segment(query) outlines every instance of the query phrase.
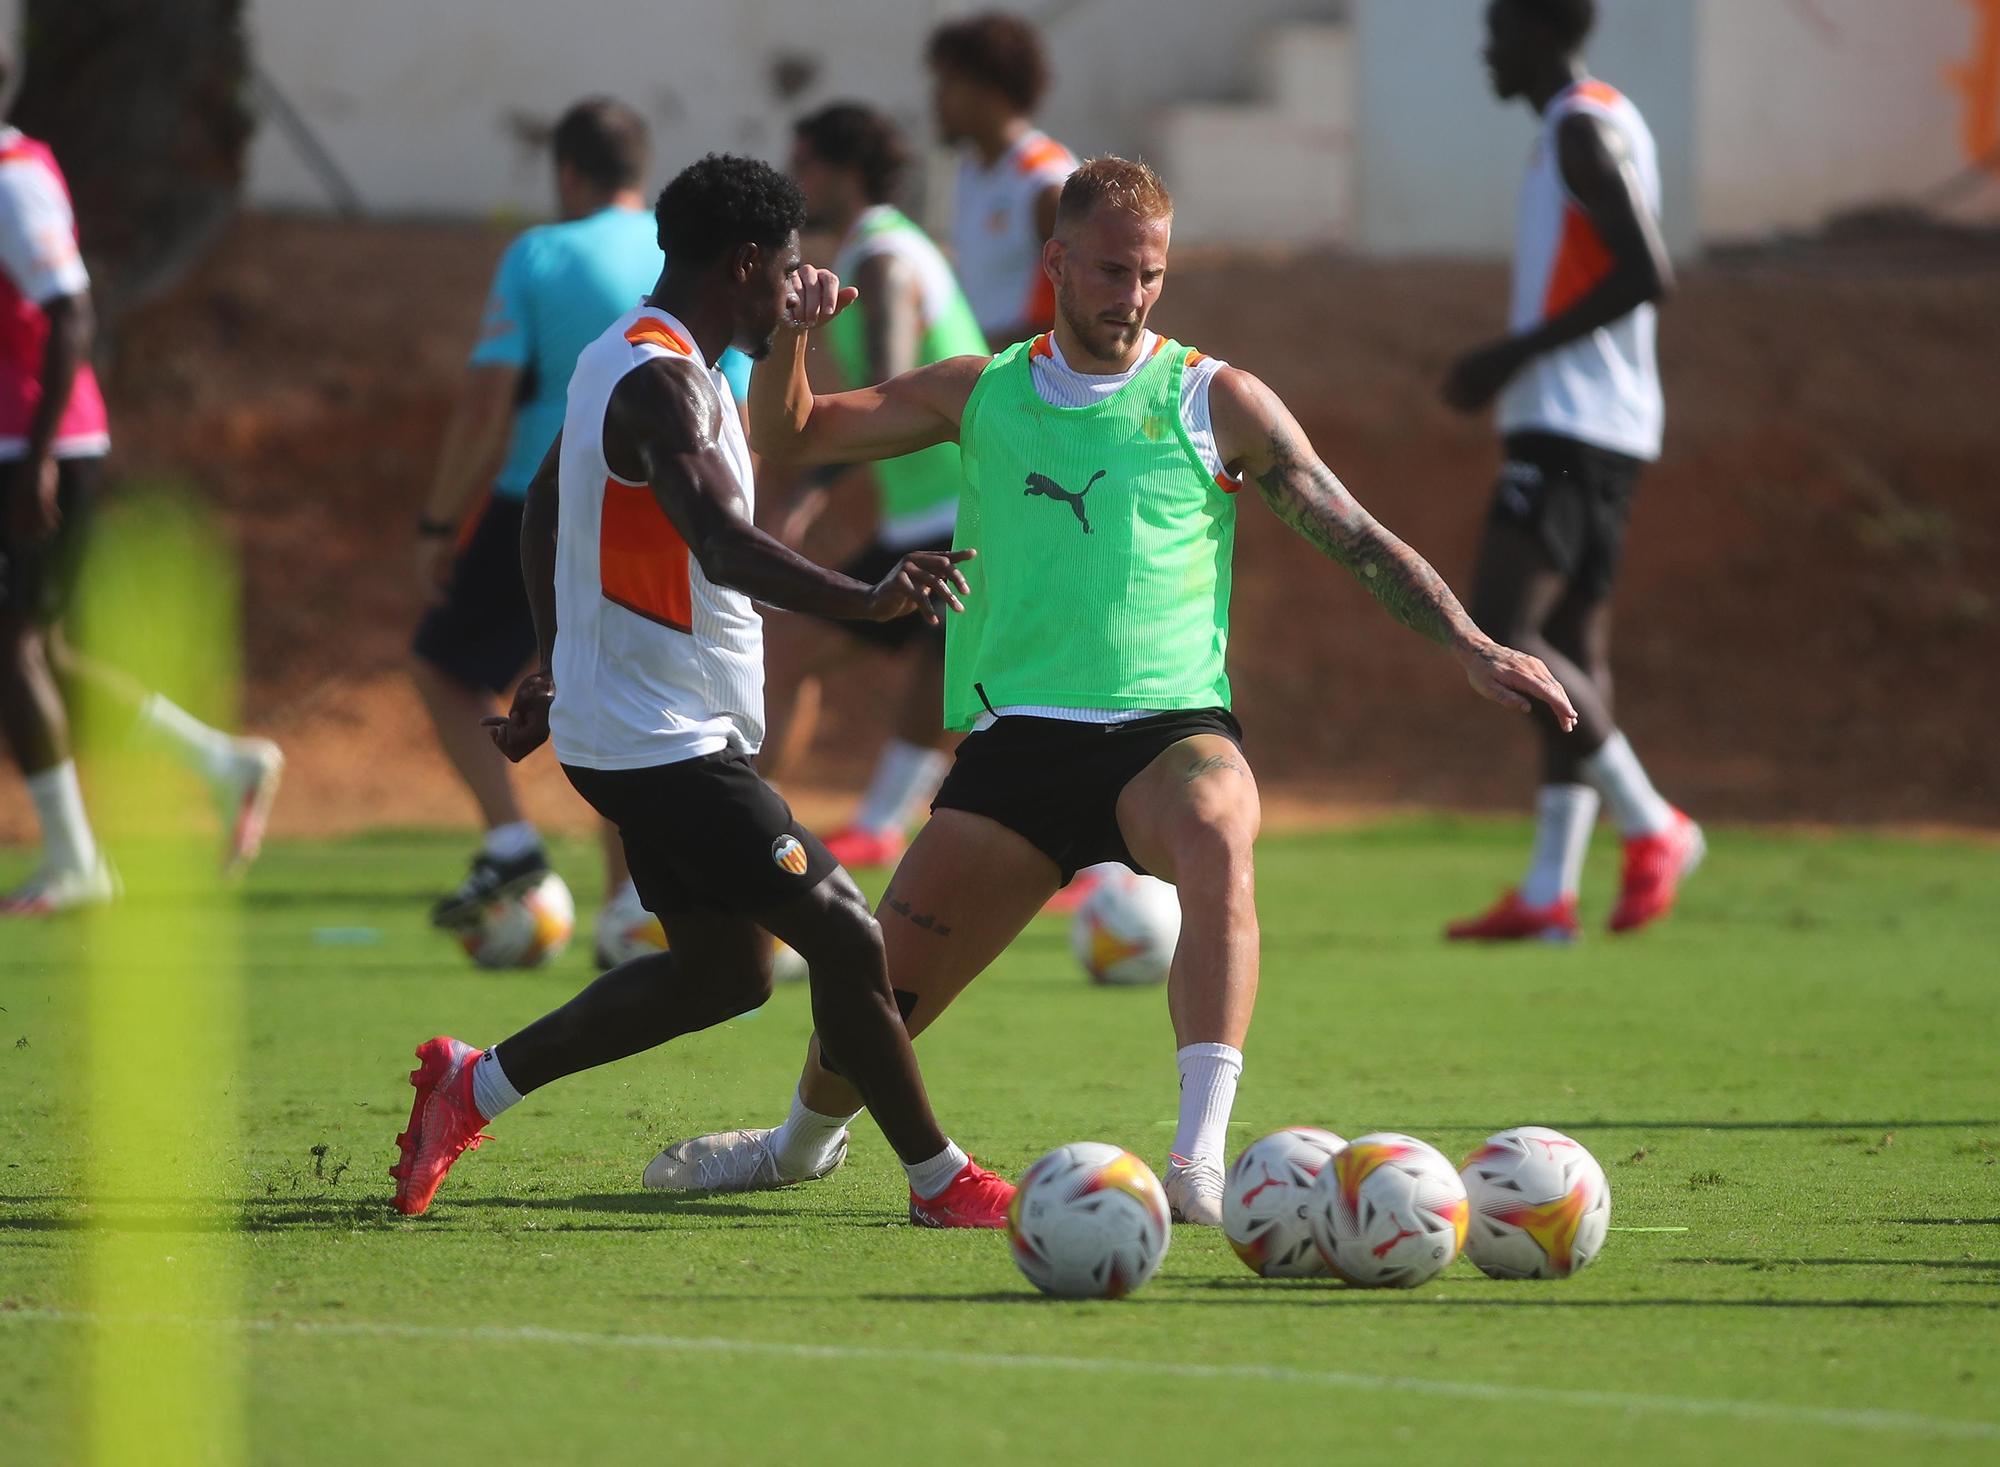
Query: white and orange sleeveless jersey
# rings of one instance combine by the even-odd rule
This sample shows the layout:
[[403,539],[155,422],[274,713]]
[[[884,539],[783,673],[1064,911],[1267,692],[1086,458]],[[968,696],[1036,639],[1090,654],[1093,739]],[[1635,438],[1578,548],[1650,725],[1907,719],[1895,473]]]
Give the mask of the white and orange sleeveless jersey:
[[[1514,332],[1529,330],[1573,306],[1605,277],[1614,264],[1608,246],[1562,182],[1556,135],[1564,119],[1581,111],[1603,120],[1622,136],[1648,206],[1657,218],[1661,207],[1660,175],[1654,138],[1634,104],[1608,85],[1587,78],[1559,94],[1545,110],[1537,143],[1520,196],[1511,317]],[[1586,337],[1536,359],[1514,377],[1498,402],[1498,424],[1503,433],[1544,431],[1649,462],[1660,455],[1664,424],[1664,406],[1656,355],[1657,313],[1650,303]]]
[[709,380],[719,400],[722,446],[734,473],[742,515],[753,517],[754,491],[751,457],[726,377],[700,361],[692,336],[677,318],[649,306],[626,313],[581,353],[570,381],[559,461],[560,504],[556,575],[558,626],[553,671],[557,690],[549,722],[557,756],[564,764],[612,770],[663,765],[726,750],[755,754],[764,735],[762,620],[748,596],[711,584],[648,486],[625,481],[610,470],[603,448],[603,425],[613,390],[632,370],[658,358],[690,358]]
[[1068,148],[1032,128],[989,168],[970,151],[961,157],[956,177],[952,242],[956,272],[979,324],[996,349],[1013,343],[995,340],[995,335],[1024,325],[1041,330],[1054,322],[1054,293],[1041,265],[1043,242],[1036,228],[1036,200],[1050,185],[1060,185],[1078,165]]

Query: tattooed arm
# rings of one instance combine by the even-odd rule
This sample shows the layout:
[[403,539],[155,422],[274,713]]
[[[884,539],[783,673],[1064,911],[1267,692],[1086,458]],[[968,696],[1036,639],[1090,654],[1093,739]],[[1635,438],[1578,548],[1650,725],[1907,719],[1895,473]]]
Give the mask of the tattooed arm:
[[1448,586],[1423,557],[1375,520],[1319,459],[1296,420],[1268,387],[1249,373],[1225,368],[1211,386],[1211,413],[1218,449],[1228,472],[1253,482],[1278,517],[1323,554],[1346,568],[1395,619],[1453,653],[1476,691],[1500,704],[1528,711],[1534,699],[1547,705],[1565,731],[1574,726],[1576,715],[1562,689],[1539,659],[1495,643],[1478,629]]

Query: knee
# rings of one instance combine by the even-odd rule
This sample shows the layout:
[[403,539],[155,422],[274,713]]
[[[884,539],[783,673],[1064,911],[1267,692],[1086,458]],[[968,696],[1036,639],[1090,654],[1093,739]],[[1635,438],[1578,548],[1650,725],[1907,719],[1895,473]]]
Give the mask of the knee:
[[873,981],[886,973],[886,955],[883,934],[864,897],[850,885],[850,890],[830,892],[814,933],[798,948],[816,984],[824,973],[829,979]]
[[1256,821],[1242,811],[1192,813],[1175,830],[1176,867],[1183,885],[1196,884],[1248,890],[1253,880]]
[[770,967],[767,961],[741,974],[725,995],[725,1005],[729,1017],[736,1017],[755,1011],[768,1002],[774,992],[774,983]]

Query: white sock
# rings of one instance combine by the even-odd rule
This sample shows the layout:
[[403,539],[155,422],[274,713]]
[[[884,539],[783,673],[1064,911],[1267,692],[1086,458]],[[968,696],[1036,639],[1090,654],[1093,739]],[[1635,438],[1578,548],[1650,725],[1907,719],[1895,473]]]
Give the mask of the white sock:
[[541,844],[537,830],[531,822],[523,820],[493,827],[487,831],[482,844],[482,853],[499,863],[520,858],[538,849]]
[[950,766],[950,757],[940,751],[919,746],[894,738],[884,744],[854,824],[874,835],[899,834],[906,830],[935,794]]
[[1658,834],[1672,827],[1675,810],[1658,794],[1623,733],[1614,733],[1598,750],[1582,761],[1584,777],[1603,795],[1622,834],[1628,838]]
[[98,852],[83,801],[75,761],[66,760],[56,766],[26,777],[25,783],[36,810],[42,832],[45,866],[63,871],[90,871],[96,867]]
[[502,1066],[496,1046],[485,1051],[475,1063],[472,1079],[472,1087],[475,1106],[483,1117],[489,1121],[521,1101],[523,1097],[509,1080]]
[[946,1148],[936,1156],[924,1162],[905,1166],[912,1190],[920,1198],[928,1200],[942,1193],[969,1162],[968,1155],[953,1142],[947,1140]]
[[153,692],[140,705],[137,728],[144,742],[173,756],[194,772],[212,782],[218,782],[231,775],[235,766],[235,743],[231,736],[204,723],[159,693]]
[[1178,1049],[1176,1057],[1181,1079],[1178,1126],[1172,1148],[1174,1160],[1183,1162],[1206,1158],[1221,1164],[1225,1157],[1227,1125],[1244,1061],[1240,1050],[1223,1043],[1196,1043]]
[[822,1169],[837,1147],[840,1137],[860,1112],[844,1116],[823,1115],[808,1108],[802,1097],[795,1092],[789,1117],[772,1135],[769,1143],[781,1173],[792,1178],[809,1176]]
[[1537,826],[1529,870],[1520,888],[1521,901],[1532,907],[1545,907],[1565,897],[1574,897],[1579,889],[1581,871],[1600,805],[1598,791],[1583,784],[1554,784],[1542,786],[1537,797]]

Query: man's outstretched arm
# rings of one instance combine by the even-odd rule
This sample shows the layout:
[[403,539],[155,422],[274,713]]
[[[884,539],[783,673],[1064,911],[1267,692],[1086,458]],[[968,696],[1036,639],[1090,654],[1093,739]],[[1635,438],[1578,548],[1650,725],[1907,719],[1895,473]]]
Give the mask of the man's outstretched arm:
[[1246,372],[1225,368],[1211,387],[1211,411],[1220,452],[1229,471],[1251,480],[1279,518],[1329,558],[1346,567],[1395,619],[1455,654],[1476,691],[1497,702],[1526,712],[1535,700],[1546,704],[1566,731],[1577,717],[1560,685],[1538,659],[1497,644],[1478,629],[1445,582],[1423,557],[1376,521],[1317,456],[1296,420],[1269,388]]
[[885,620],[916,611],[935,625],[946,607],[960,611],[967,583],[954,567],[971,552],[907,554],[883,581],[871,586],[809,560],[759,528],[742,511],[734,473],[721,444],[721,405],[703,377],[686,363],[660,359],[629,372],[613,392],[606,417],[604,444],[609,467],[623,480],[646,483],[709,580],[777,608],[842,619]]
[[752,447],[779,468],[866,462],[896,457],[956,439],[963,410],[987,358],[960,357],[921,367],[863,389],[836,394],[814,395],[805,368],[808,333],[851,305],[859,293],[829,272],[802,265],[786,323],[779,331],[770,354],[753,370],[749,404]]

